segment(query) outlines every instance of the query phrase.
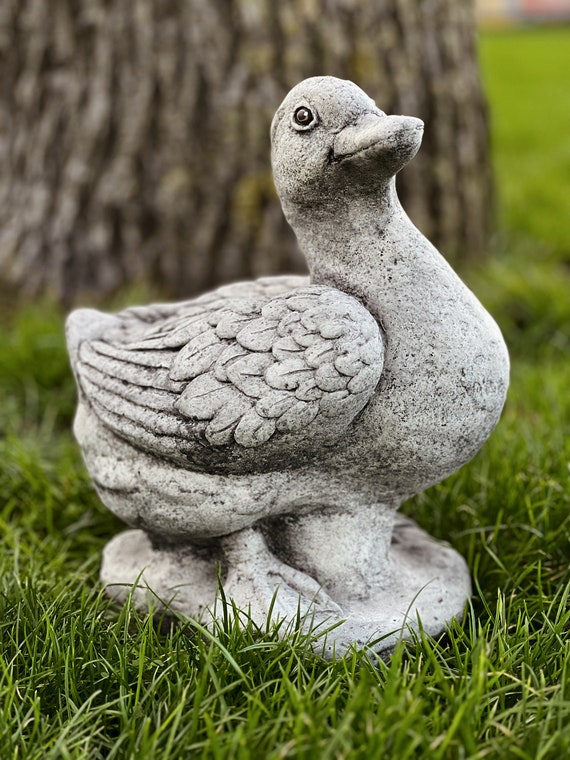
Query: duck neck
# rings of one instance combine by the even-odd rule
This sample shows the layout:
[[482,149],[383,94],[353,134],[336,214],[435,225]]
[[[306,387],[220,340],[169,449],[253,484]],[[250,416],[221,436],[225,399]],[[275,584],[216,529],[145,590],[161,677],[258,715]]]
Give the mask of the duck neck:
[[[389,273],[395,265],[395,256],[404,264],[403,253],[415,257],[414,250],[426,240],[408,218],[397,196],[393,177],[379,194],[371,195],[360,195],[355,198],[337,200],[332,211],[319,208],[297,213],[295,218],[291,220],[301,248],[307,260],[313,283],[337,288],[356,297],[378,316],[379,298],[383,282],[389,287]],[[405,245],[406,240],[414,240],[414,246]]]

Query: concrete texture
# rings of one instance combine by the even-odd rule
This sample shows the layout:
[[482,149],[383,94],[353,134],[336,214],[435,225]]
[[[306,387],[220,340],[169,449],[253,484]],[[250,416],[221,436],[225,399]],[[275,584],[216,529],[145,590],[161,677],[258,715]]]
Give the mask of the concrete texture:
[[[277,191],[310,268],[311,278],[272,278],[228,286],[189,302],[129,309],[113,317],[89,310],[74,312],[68,320],[68,343],[80,397],[74,430],[103,503],[136,529],[113,539],[105,551],[101,577],[107,584],[142,583],[134,598],[146,606],[146,582],[167,606],[193,616],[209,615],[214,606],[218,568],[226,595],[264,624],[277,589],[273,615],[292,618],[300,606],[323,621],[346,621],[329,636],[325,655],[379,639],[373,649],[386,654],[420,615],[425,631],[436,636],[453,616],[460,616],[471,588],[462,557],[395,513],[402,501],[446,477],[476,454],[499,419],[508,384],[508,354],[496,324],[435,249],[411,223],[397,200],[394,176],[419,150],[424,125],[414,117],[386,116],[356,85],[327,76],[301,82],[286,96],[272,123],[272,162]],[[126,589],[112,584],[109,591],[121,600]]]

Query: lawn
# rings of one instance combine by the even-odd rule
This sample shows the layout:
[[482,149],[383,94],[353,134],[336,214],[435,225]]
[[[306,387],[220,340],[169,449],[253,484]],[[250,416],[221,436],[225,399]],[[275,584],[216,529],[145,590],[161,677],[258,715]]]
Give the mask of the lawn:
[[0,346],[0,527],[3,549],[0,558],[0,758],[152,758],[161,757],[262,758],[563,758],[570,754],[570,398],[569,387],[570,331],[570,221],[570,132],[567,81],[570,29],[487,33],[482,39],[483,70],[493,110],[495,160],[501,201],[501,229],[490,264],[462,273],[502,325],[513,359],[511,390],[501,423],[480,454],[457,474],[404,506],[428,531],[451,542],[468,559],[476,590],[464,620],[439,641],[423,638],[400,645],[389,664],[372,662],[360,652],[329,664],[311,652],[307,636],[294,632],[282,640],[271,630],[260,632],[231,614],[213,635],[187,620],[174,628],[137,613],[129,604],[119,612],[108,603],[97,582],[101,547],[121,526],[96,498],[69,431],[74,407],[74,391],[63,342],[61,313],[47,304],[31,305],[3,318],[2,331],[7,337]]
[[570,87],[568,79],[570,68],[570,32],[568,27],[554,27],[541,30],[529,29],[482,35],[480,48],[483,73],[488,96],[492,105],[495,163],[500,199],[500,215],[503,226],[518,237],[526,236],[542,244],[542,254],[570,259]]

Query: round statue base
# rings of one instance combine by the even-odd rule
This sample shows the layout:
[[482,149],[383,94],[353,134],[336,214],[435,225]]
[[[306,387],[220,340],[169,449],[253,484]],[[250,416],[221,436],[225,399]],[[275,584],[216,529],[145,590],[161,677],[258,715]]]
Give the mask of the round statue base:
[[[130,594],[137,609],[180,614],[199,620],[207,626],[221,609],[219,585],[221,579],[227,603],[232,601],[263,630],[274,620],[283,618],[295,625],[300,611],[305,629],[314,634],[313,648],[328,659],[343,655],[353,646],[369,649],[383,657],[388,657],[400,639],[408,639],[421,630],[433,637],[441,635],[453,618],[462,619],[471,590],[469,571],[463,558],[445,542],[437,541],[406,517],[398,516],[393,532],[387,574],[362,598],[332,600],[325,594],[320,594],[318,584],[304,573],[280,562],[280,572],[263,572],[258,558],[251,554],[250,561],[237,568],[228,565],[220,546],[155,545],[143,530],[128,530],[114,537],[104,549],[101,576],[109,595],[122,604]],[[285,632],[289,629],[286,623],[279,629]],[[263,586],[265,594],[258,593]]]

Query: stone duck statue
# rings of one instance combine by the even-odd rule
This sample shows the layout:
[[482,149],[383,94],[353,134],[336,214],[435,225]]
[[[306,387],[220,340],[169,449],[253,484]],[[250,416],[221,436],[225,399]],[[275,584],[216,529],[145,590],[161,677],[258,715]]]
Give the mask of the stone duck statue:
[[419,150],[424,124],[415,117],[385,115],[356,84],[331,77],[312,77],[295,86],[278,109],[271,126],[273,177],[284,211],[308,263],[311,278],[277,277],[230,285],[187,302],[128,309],[114,316],[84,309],[71,313],[66,327],[79,398],[74,430],[95,485],[105,505],[134,529],[114,537],[105,549],[101,575],[111,594],[123,600],[134,583],[135,600],[144,608],[150,589],[157,595],[154,603],[197,617],[213,611],[219,580],[229,598],[264,626],[269,615],[295,620],[299,612],[308,612],[312,625],[345,621],[327,635],[324,654],[341,653],[353,644],[388,653],[398,638],[421,623],[427,634],[439,635],[453,616],[461,616],[471,587],[465,562],[450,546],[434,540],[396,510],[404,500],[441,480],[472,458],[498,422],[508,385],[509,357],[498,326],[433,246],[408,219],[396,196],[395,175]]

